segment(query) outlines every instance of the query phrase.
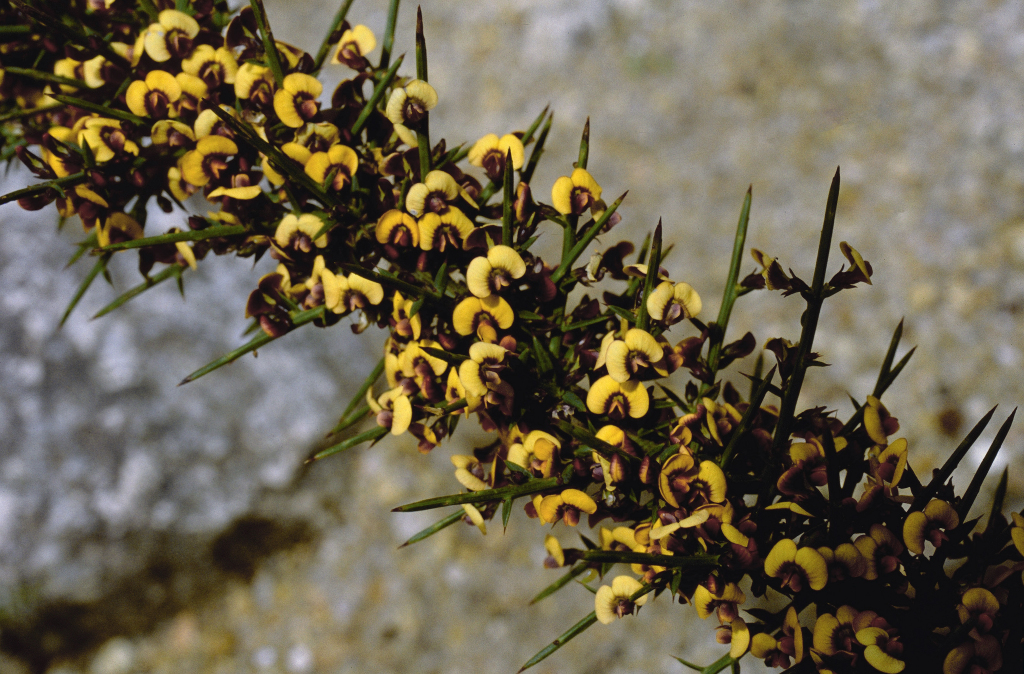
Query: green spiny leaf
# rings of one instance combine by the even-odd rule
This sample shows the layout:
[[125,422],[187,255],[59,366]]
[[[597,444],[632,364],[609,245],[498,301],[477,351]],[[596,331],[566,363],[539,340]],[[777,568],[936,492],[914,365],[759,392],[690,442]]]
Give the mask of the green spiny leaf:
[[106,268],[111,256],[110,252],[101,256],[86,277],[79,286],[61,318],[59,325],[62,327],[70,315],[92,283],[99,274],[106,273]]
[[[180,382],[179,386],[195,380],[215,370],[236,360],[240,357],[261,347],[277,339],[262,331],[244,345],[219,358],[190,374]],[[291,317],[294,329],[323,316],[324,307],[320,306],[304,311],[295,313]]]
[[377,426],[373,428],[318,452],[306,461],[307,463],[325,458],[352,448],[364,442],[378,440],[388,433],[389,429],[381,426]]
[[957,506],[957,512],[962,522],[965,520],[997,455],[1009,431],[1016,413],[1016,407],[1001,426],[988,451],[979,466],[960,502]]
[[909,511],[921,510],[933,498],[937,491],[948,479],[959,463],[980,436],[995,412],[996,407],[993,407],[972,429],[956,448],[941,468],[919,494],[916,495]]
[[95,314],[92,318],[95,319],[105,315],[125,304],[132,299],[169,278],[176,277],[180,279],[183,269],[182,265],[172,264],[152,277],[147,277],[145,281],[127,291]]
[[188,241],[195,241],[232,236],[246,233],[245,226],[241,225],[220,225],[198,230],[192,230],[170,233],[157,236],[131,240],[112,244],[95,249],[99,253],[109,253],[131,249],[136,249]]
[[[360,133],[374,110],[383,97],[384,93],[395,77],[398,69],[404,59],[404,55],[399,57],[396,61],[387,71],[376,86],[370,98],[366,103],[352,127],[351,132],[353,136],[358,138]],[[392,0],[392,6],[396,13],[397,11],[398,0]],[[389,51],[382,55],[382,67],[385,60],[385,55],[389,55]],[[393,26],[392,28],[392,40],[393,38]]]
[[529,602],[531,605],[539,602],[545,598],[553,594],[568,584],[575,578],[587,571],[589,567],[585,564],[578,564],[570,569],[567,573],[543,590]]
[[455,523],[463,519],[465,513],[463,509],[459,509],[430,526],[424,529],[411,537],[398,547],[403,548],[425,539]]
[[466,503],[482,503],[499,500],[509,497],[516,498],[520,496],[541,492],[559,485],[559,477],[532,480],[522,485],[515,485],[474,492],[431,498],[393,508],[392,512],[409,512],[432,509],[452,505],[460,505]]
[[327,32],[315,57],[313,73],[314,75],[320,71],[333,44],[331,41],[332,36],[344,22],[347,15],[348,11],[354,0],[344,0],[341,6],[335,16],[330,27]]

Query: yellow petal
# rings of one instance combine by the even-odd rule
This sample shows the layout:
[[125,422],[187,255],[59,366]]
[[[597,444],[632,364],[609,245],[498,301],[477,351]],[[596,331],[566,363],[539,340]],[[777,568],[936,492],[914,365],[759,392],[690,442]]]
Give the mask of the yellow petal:
[[806,575],[811,589],[816,590],[820,590],[827,584],[828,578],[828,567],[823,557],[816,549],[809,547],[805,547],[798,550],[795,556],[795,563],[800,566]]
[[652,319],[659,321],[663,320],[668,306],[674,297],[674,285],[670,282],[664,281],[655,288],[648,297],[647,304],[647,309],[649,314]]
[[411,403],[408,397],[404,395],[400,395],[394,400],[393,407],[393,419],[391,429],[391,434],[396,435],[400,435],[406,431],[411,423],[412,419],[412,408]]
[[607,354],[605,364],[607,366],[609,375],[615,382],[622,383],[627,381],[631,378],[631,373],[628,368],[628,362],[630,351],[625,342],[621,340],[615,340],[607,347]]
[[781,570],[783,564],[795,561],[797,553],[797,547],[795,543],[792,539],[782,539],[775,544],[765,560],[765,571],[768,576],[772,577],[776,577]]
[[701,619],[705,619],[714,613],[714,604],[715,598],[709,590],[703,585],[698,584],[691,599],[691,603],[696,610],[698,615]]
[[407,234],[412,246],[418,246],[419,238],[419,226],[413,217],[396,209],[385,212],[378,221],[375,232],[377,241],[382,244],[394,242],[399,233]]
[[481,491],[491,488],[488,484],[473,474],[465,468],[458,468],[455,472],[455,477],[464,487],[470,491]]
[[384,297],[384,289],[380,284],[353,273],[349,275],[348,282],[352,290],[360,293],[367,298],[371,305],[376,305],[380,304]]
[[505,134],[498,142],[498,148],[503,155],[507,156],[508,152],[511,152],[513,168],[517,170],[522,168],[524,161],[524,148],[521,140],[513,134]]
[[888,441],[882,426],[881,419],[877,408],[869,404],[864,406],[863,411],[863,426],[872,441],[880,445],[886,445]]
[[593,499],[583,491],[576,489],[566,489],[561,493],[561,497],[564,503],[572,506],[588,514],[592,514],[597,511],[597,506]]
[[467,287],[472,294],[480,299],[491,295],[490,277],[491,279],[492,266],[486,256],[478,256],[471,261],[467,268],[466,275]]
[[839,620],[834,616],[830,614],[824,614],[819,616],[815,624],[813,632],[813,649],[827,655],[833,655],[836,651],[833,638],[835,630],[839,628],[840,624]]
[[905,663],[895,658],[884,651],[877,645],[872,644],[866,647],[864,653],[865,660],[876,670],[885,674],[897,674],[905,669]]
[[712,502],[719,503],[725,501],[726,489],[726,479],[724,473],[716,463],[709,461],[702,461],[700,471],[696,479],[702,480],[709,486],[709,498]]
[[730,657],[737,659],[741,657],[747,650],[750,644],[750,634],[749,629],[744,621],[739,618],[735,618],[731,623],[731,645],[729,653]]
[[574,185],[570,177],[563,177],[557,179],[552,189],[552,206],[561,214],[566,215],[572,212],[571,196]]
[[778,643],[776,639],[768,634],[763,632],[754,635],[751,641],[750,648],[751,653],[757,658],[764,659],[773,651],[777,649]]
[[595,595],[595,613],[598,620],[603,624],[612,624],[618,617],[615,610],[619,604],[612,587],[603,584],[597,591]]
[[479,511],[473,504],[462,504],[463,509],[474,525],[476,525],[483,535],[486,535],[486,524],[481,513]]
[[544,544],[547,551],[560,567],[565,565],[565,554],[558,540],[551,534],[546,535]]

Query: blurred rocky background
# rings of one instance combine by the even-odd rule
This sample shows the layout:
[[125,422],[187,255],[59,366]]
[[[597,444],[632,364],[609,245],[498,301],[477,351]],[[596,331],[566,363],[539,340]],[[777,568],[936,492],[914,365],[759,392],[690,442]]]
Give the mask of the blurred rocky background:
[[[241,260],[209,259],[186,280],[187,304],[167,285],[103,319],[89,320],[116,292],[98,282],[62,330],[57,323],[89,263],[64,270],[78,224],[56,235],[53,211],[27,213],[7,204],[0,215],[0,673],[143,672],[510,672],[593,607],[591,594],[575,586],[532,608],[526,602],[558,574],[542,569],[542,531],[517,511],[506,534],[493,522],[487,536],[459,525],[407,550],[395,547],[438,515],[390,513],[393,505],[457,490],[448,456],[467,448],[466,439],[421,457],[410,440],[388,441],[304,468],[303,464],[377,359],[379,335],[304,329],[210,376],[178,389],[182,376],[242,343],[244,300],[262,271]],[[557,176],[569,173],[584,120],[592,119],[590,170],[612,198],[629,188],[623,223],[604,243],[639,239],[662,218],[674,250],[667,263],[673,277],[694,284],[715,316],[743,193],[754,185],[749,242],[809,279],[828,186],[836,165],[843,167],[836,240],[849,240],[875,266],[874,284],[827,303],[816,346],[833,366],[810,373],[806,399],[850,414],[848,397],[869,394],[894,326],[906,316],[905,345],[920,348],[885,400],[901,421],[919,475],[941,461],[976,419],[998,402],[1001,418],[1022,400],[1024,329],[1024,4],[989,0],[876,2],[561,0],[446,0],[423,3],[432,81],[442,100],[432,115],[433,133],[454,143],[525,127],[550,102],[556,119],[534,188],[542,199]],[[539,672],[682,672],[670,654],[705,663],[719,657],[712,630],[663,596],[632,619],[595,627],[535,669]],[[799,302],[757,293],[739,301],[733,320],[734,335],[798,338]],[[336,8],[334,2],[266,0],[277,37],[315,52]],[[383,34],[386,1],[357,0],[349,17]],[[411,52],[415,5],[400,11],[396,52]],[[1009,460],[1021,457],[1018,423],[979,504]],[[127,255],[112,274],[118,290],[139,282]],[[1020,509],[1024,477],[1010,473],[1011,506]],[[967,460],[971,471],[996,430],[994,422]],[[28,174],[14,169],[4,181],[4,192],[22,185]],[[325,77],[338,82],[349,72],[337,65]],[[556,534],[569,545],[574,534],[560,527]]]

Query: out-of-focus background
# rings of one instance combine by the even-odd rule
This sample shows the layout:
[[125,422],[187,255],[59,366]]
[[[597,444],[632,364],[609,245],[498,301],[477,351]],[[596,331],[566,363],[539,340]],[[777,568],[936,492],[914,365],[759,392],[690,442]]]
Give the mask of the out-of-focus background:
[[[29,214],[7,204],[0,216],[0,672],[127,674],[134,672],[510,672],[593,607],[591,594],[575,586],[534,607],[527,600],[559,574],[541,568],[543,531],[517,511],[506,534],[493,522],[487,536],[459,525],[409,549],[395,547],[438,515],[389,513],[394,505],[457,490],[448,456],[469,446],[456,441],[423,458],[408,438],[301,467],[378,357],[380,335],[305,329],[211,376],[178,389],[180,377],[242,343],[244,300],[261,272],[245,261],[209,259],[186,282],[187,304],[168,285],[105,318],[89,320],[116,292],[99,282],[61,331],[57,322],[89,264],[64,269],[77,224],[56,235],[52,210]],[[523,128],[550,102],[556,118],[534,189],[544,199],[556,177],[570,172],[584,120],[592,119],[590,170],[612,198],[629,188],[621,226],[603,243],[639,239],[663,217],[672,251],[670,273],[700,290],[708,317],[716,313],[742,194],[754,185],[749,242],[809,278],[828,185],[837,164],[843,169],[835,242],[849,240],[875,267],[874,284],[827,303],[816,345],[831,367],[810,372],[806,399],[850,414],[848,395],[869,393],[894,326],[905,315],[904,345],[920,348],[885,400],[900,420],[918,474],[927,474],[986,410],[998,403],[1001,412],[967,460],[972,471],[1002,418],[1023,399],[1024,329],[1024,6],[1017,2],[857,2],[606,0],[444,0],[423,2],[431,81],[441,96],[430,126],[451,144]],[[705,664],[721,655],[712,628],[664,597],[611,627],[597,625],[535,669],[539,672],[682,672],[672,654]],[[734,335],[798,338],[799,302],[757,293],[739,301],[733,320]],[[314,52],[336,9],[334,2],[266,0],[276,37]],[[383,34],[385,0],[356,0],[349,18]],[[1020,455],[1021,430],[1013,430],[979,503],[985,503],[1003,466]],[[414,4],[400,12],[396,52],[412,52]],[[113,273],[119,290],[139,282],[127,254]],[[1020,509],[1024,477],[1010,473],[1011,506]],[[22,185],[28,174],[14,169],[4,181],[4,192]],[[325,72],[331,86],[351,73],[336,65]],[[575,534],[559,526],[554,532],[569,546]]]

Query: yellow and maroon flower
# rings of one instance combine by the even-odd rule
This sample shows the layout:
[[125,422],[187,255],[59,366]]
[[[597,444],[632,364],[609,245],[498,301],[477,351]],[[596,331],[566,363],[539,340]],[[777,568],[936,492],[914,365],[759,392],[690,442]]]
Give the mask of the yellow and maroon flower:
[[424,81],[416,79],[411,81],[404,87],[396,88],[392,93],[387,104],[385,114],[395,127],[395,131],[404,142],[410,145],[415,145],[416,141],[410,132],[410,127],[415,130],[430,110],[436,106],[438,99],[437,93],[431,85]]
[[130,240],[138,239],[143,237],[143,229],[135,219],[122,212],[114,212],[96,226],[97,245],[101,247]]
[[166,117],[173,111],[173,105],[182,95],[181,85],[175,77],[166,71],[158,70],[148,72],[144,80],[135,80],[129,86],[125,94],[125,100],[129,109],[133,114],[143,117],[152,117],[158,119]]
[[499,139],[496,134],[488,134],[478,140],[471,149],[467,157],[470,164],[474,166],[482,167],[491,180],[500,183],[503,178],[507,154],[511,152],[513,168],[517,170],[522,168],[524,160],[524,148],[521,140],[513,134],[506,134]]
[[366,56],[376,48],[376,39],[371,29],[364,25],[359,24],[344,31],[330,62],[334,64],[344,64],[355,70],[363,70],[369,66]]
[[219,180],[228,167],[227,157],[238,153],[238,147],[233,140],[217,135],[212,135],[199,139],[195,149],[186,153],[181,160],[182,177],[195,187],[202,187],[206,185],[212,180]]
[[405,203],[406,210],[413,215],[418,217],[425,212],[441,214],[447,213],[451,204],[461,193],[460,187],[451,175],[443,171],[434,170],[427,173],[424,182],[414,184],[407,193]]
[[504,299],[497,295],[492,295],[486,298],[470,297],[466,298],[457,305],[453,313],[453,326],[458,334],[465,336],[475,334],[482,340],[486,342],[497,342],[497,330],[507,330],[514,323],[514,313],[511,307]]
[[181,95],[173,106],[171,117],[176,117],[195,113],[199,108],[202,101],[208,98],[208,84],[198,77],[184,72],[175,74],[175,79],[178,83],[181,90]]
[[482,491],[491,488],[492,485],[482,479],[485,475],[484,469],[480,461],[475,457],[471,455],[451,455],[451,462],[456,468],[455,475],[460,484],[470,491]]
[[702,302],[697,292],[687,283],[673,283],[663,280],[652,292],[647,301],[648,312],[652,319],[670,325],[689,318],[696,317],[702,309]]
[[150,25],[143,38],[145,51],[154,61],[162,63],[173,58],[184,58],[192,49],[193,40],[199,32],[199,24],[194,18],[180,11],[168,9],[160,12],[158,16],[158,22]]
[[774,668],[788,668],[790,664],[789,656],[780,649],[778,640],[769,634],[763,632],[754,635],[750,644],[750,651],[753,656],[757,658],[763,660],[766,666]]
[[576,168],[569,177],[564,176],[557,179],[552,189],[552,204],[557,211],[564,215],[580,215],[600,200],[602,189],[590,174],[584,168]]
[[729,623],[720,625],[716,630],[716,641],[721,644],[731,644],[729,656],[734,659],[738,659],[745,654],[750,644],[751,638],[748,626],[742,619],[737,617]]
[[612,580],[612,586],[602,585],[598,590],[595,597],[595,610],[598,620],[603,624],[610,624],[617,619],[634,613],[637,608],[645,604],[649,595],[644,595],[634,600],[630,598],[644,587],[640,582],[629,576],[621,575]]
[[904,661],[898,659],[903,653],[903,644],[887,630],[876,626],[872,626],[856,631],[856,639],[864,648],[864,659],[876,670],[885,674],[897,674],[903,671],[906,665]]
[[622,340],[615,340],[608,345],[605,362],[609,374],[616,382],[623,383],[635,377],[642,370],[651,366],[663,358],[663,348],[654,337],[646,331],[638,328],[630,328]]
[[472,504],[462,504],[462,508],[466,514],[466,518],[480,530],[483,535],[486,535],[486,524],[482,515],[478,509]]
[[419,339],[421,331],[421,319],[419,313],[411,314],[415,302],[410,299],[405,299],[400,292],[396,290],[392,302],[393,308],[390,323],[395,333],[403,337]]
[[973,620],[975,626],[971,636],[976,636],[977,633],[986,634],[991,631],[997,614],[1000,607],[998,599],[986,588],[976,587],[967,590],[963,595],[957,609],[958,616],[963,624]]
[[557,538],[550,534],[546,534],[544,544],[548,555],[543,563],[546,568],[559,568],[565,566],[565,553]]
[[[305,165],[312,156],[312,152],[304,146],[293,142],[283,144],[280,148],[281,152],[290,160],[292,160],[304,169]],[[263,155],[260,166],[264,174],[272,185],[277,186],[283,185],[287,179],[284,174],[278,172],[277,167],[273,166],[268,157]]]
[[167,145],[171,148],[188,147],[196,142],[196,137],[192,127],[179,121],[165,119],[156,122],[153,126],[150,133],[153,145]]
[[[85,63],[71,58],[66,58],[55,61],[53,70],[54,74],[61,77],[80,80],[85,80]],[[76,91],[77,87],[66,84],[60,84],[59,87],[63,93],[71,93]]]
[[683,446],[678,453],[669,458],[662,467],[658,477],[660,493],[667,503],[674,508],[680,507],[679,498],[688,495],[690,488],[690,483],[695,479],[699,472],[699,468],[696,464],[694,458],[687,448]]
[[720,623],[729,623],[738,618],[738,605],[745,603],[745,595],[736,583],[729,582],[718,594],[713,593],[703,585],[697,586],[691,599],[693,605],[701,619],[705,619],[716,612]]
[[863,411],[863,427],[873,442],[884,447],[888,444],[888,436],[895,434],[899,429],[898,420],[891,416],[879,399],[874,396],[868,396]]
[[327,245],[327,235],[323,234],[314,240],[313,238],[323,228],[324,222],[314,214],[302,214],[298,216],[291,213],[283,217],[275,232],[274,241],[281,250],[295,250],[307,253],[312,251],[313,247],[322,248]]
[[400,435],[408,429],[412,419],[412,407],[411,402],[403,387],[399,386],[384,393],[379,398],[373,399],[372,390],[367,390],[367,402],[372,411],[376,414],[377,425],[390,429],[392,435]]
[[589,412],[606,415],[614,421],[618,421],[628,417],[639,419],[646,415],[649,409],[649,394],[639,381],[616,382],[610,375],[605,375],[592,384],[587,397],[587,405]]
[[946,502],[938,499],[932,499],[925,507],[923,511],[916,511],[908,514],[904,523],[903,538],[908,550],[913,554],[920,555],[924,553],[924,545],[926,540],[930,542],[937,548],[949,539],[945,532],[956,528],[959,524],[959,517],[956,511]]
[[944,661],[942,674],[991,674],[1003,668],[1002,647],[999,641],[991,635],[986,635],[976,640],[970,640],[957,646],[948,653]]
[[819,547],[818,551],[822,556],[828,566],[829,580],[836,581],[860,577],[864,574],[866,567],[866,561],[858,548],[851,543],[847,542],[839,545],[834,550],[826,546]]
[[898,487],[907,464],[908,456],[908,444],[906,438],[899,438],[888,445],[885,449],[878,453],[877,460],[877,465],[874,469],[875,476],[890,484],[893,488]]
[[808,547],[798,548],[793,539],[781,539],[772,549],[765,560],[765,571],[768,576],[781,579],[783,588],[788,587],[794,592],[799,592],[808,587],[813,590],[820,590],[827,584],[829,575],[826,561],[816,549]]
[[904,546],[893,533],[882,524],[871,524],[868,534],[860,536],[854,543],[866,560],[866,568],[863,577],[868,580],[876,580],[880,574],[890,573],[899,567],[898,556],[903,552]]
[[234,87],[236,97],[241,100],[249,100],[261,108],[268,106],[274,99],[275,84],[272,73],[269,68],[251,63],[243,63],[239,68],[235,78]]
[[187,74],[198,77],[205,82],[209,89],[215,89],[222,84],[234,84],[239,68],[237,61],[231,51],[225,47],[215,48],[205,44],[196,46],[191,55],[182,60],[182,71]]
[[358,157],[354,150],[347,146],[341,144],[332,146],[327,152],[317,152],[312,154],[305,164],[305,173],[319,184],[323,184],[330,174],[334,173],[333,180],[327,187],[338,192],[350,183],[358,167]]
[[870,612],[859,612],[851,606],[844,605],[837,610],[836,615],[826,613],[819,616],[813,630],[813,650],[825,656],[846,655],[850,659],[854,658],[857,631],[869,626],[874,614]]
[[104,163],[116,158],[126,155],[138,155],[139,148],[137,144],[127,138],[119,120],[96,117],[85,120],[85,127],[81,133],[81,142],[88,144],[97,163]]
[[499,293],[511,285],[512,281],[524,277],[526,270],[526,265],[522,258],[513,248],[502,245],[496,245],[489,250],[486,256],[478,256],[471,261],[466,272],[467,287],[473,295],[479,298],[489,297],[492,293]]
[[323,86],[315,77],[302,73],[292,73],[284,77],[282,88],[276,91],[274,97],[274,109],[281,122],[292,128],[300,128],[319,113],[319,104],[316,100],[322,92]]
[[510,446],[507,461],[520,466],[534,473],[540,477],[549,477],[553,475],[554,465],[561,443],[556,437],[544,431],[536,430],[528,432],[522,443],[515,443]]
[[428,212],[419,219],[419,244],[422,250],[437,250],[443,253],[450,248],[457,250],[465,248],[468,239],[474,230],[473,222],[456,207],[452,207],[442,214]]
[[168,169],[168,189],[177,200],[183,202],[196,192],[198,188],[184,179],[180,166],[175,166]]
[[1019,554],[1024,555],[1024,517],[1017,513],[1011,513],[1013,524],[1011,528],[1011,538]]
[[480,397],[485,396],[491,386],[496,386],[501,383],[499,373],[505,368],[504,359],[508,350],[497,344],[482,342],[476,342],[469,349],[469,359],[462,362],[459,368],[459,378],[469,395]]
[[417,247],[419,242],[419,225],[412,216],[396,209],[391,209],[383,214],[376,224],[375,233],[378,243],[390,245],[400,248]]
[[334,313],[341,314],[380,304],[384,297],[384,289],[380,284],[353,273],[346,277],[340,273],[336,275],[326,269],[322,274],[325,304]]
[[577,489],[565,489],[559,494],[544,496],[536,510],[542,522],[556,524],[560,519],[568,526],[576,526],[579,522],[581,513],[593,514],[597,511],[597,506],[593,499],[584,492]]

